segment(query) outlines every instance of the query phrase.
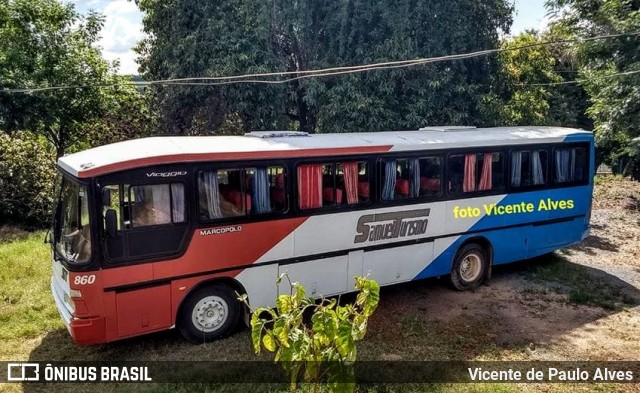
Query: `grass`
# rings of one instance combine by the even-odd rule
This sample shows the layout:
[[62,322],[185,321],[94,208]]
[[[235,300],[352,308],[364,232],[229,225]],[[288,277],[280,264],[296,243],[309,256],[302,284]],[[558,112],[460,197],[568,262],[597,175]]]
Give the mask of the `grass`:
[[[358,385],[355,392],[379,393],[430,392],[441,393],[452,392],[475,393],[513,393],[521,391],[516,385],[493,383],[484,383],[475,385],[467,384],[384,384]],[[195,392],[210,393],[219,392],[230,393],[251,391],[256,393],[269,392],[289,392],[288,386],[268,385],[231,384],[219,385],[197,384],[182,385],[174,384],[164,384],[138,390],[142,393],[182,393]],[[311,386],[303,384],[298,386],[298,391],[303,393],[310,392],[315,392]],[[318,393],[327,393],[328,389],[324,386],[320,388]]]
[[[255,360],[248,335],[243,332],[217,343],[195,346],[186,343],[172,331],[100,346],[78,347],[73,344],[62,324],[51,297],[49,283],[51,272],[49,248],[43,241],[44,233],[40,232],[29,234],[14,231],[4,240],[0,240],[0,295],[2,299],[0,310],[0,360],[101,360],[218,359],[225,358]],[[79,391],[96,390],[112,392],[132,391],[149,392],[243,392],[249,390],[257,392],[287,392],[289,387],[283,385],[229,384],[161,384],[139,385],[135,384],[67,385],[0,385],[0,391],[16,392],[21,391]],[[475,341],[459,332],[449,337],[448,327],[440,321],[432,321],[422,316],[403,316],[401,320],[399,340],[407,340],[411,343],[405,348],[397,348],[398,342],[391,343],[404,357],[411,356],[411,348],[422,347],[429,351],[426,341],[443,350],[450,358],[462,357],[466,348],[476,345]],[[514,392],[518,390],[515,385],[497,384],[466,385],[462,384],[389,384],[358,386],[357,392],[403,392],[424,391],[449,392],[453,391],[474,392]],[[362,348],[362,357],[376,358],[377,347],[384,346],[384,337],[377,336]],[[300,391],[311,391],[310,386],[301,386]],[[421,351],[414,355],[423,357],[427,355]]]
[[553,284],[540,288],[533,288],[529,287],[524,290],[528,293],[535,294],[547,293],[551,290],[566,295],[571,303],[582,305],[595,306],[608,310],[618,310],[640,304],[640,300],[626,293],[622,288],[594,275],[589,273],[585,267],[570,262],[557,253],[545,258],[544,262],[531,265],[529,272],[531,278],[539,282],[547,282]]
[[611,183],[614,182],[622,181],[624,179],[622,175],[618,174],[603,174],[599,175],[594,176],[594,184],[598,186],[606,185]]
[[51,263],[48,245],[43,244],[44,232],[37,232],[25,236],[11,237],[12,240],[0,242],[0,355],[5,356],[10,350],[6,347],[8,340],[36,338],[44,332],[60,328],[62,324],[56,309],[51,299],[50,288]]
[[[51,268],[49,249],[43,242],[44,233],[40,232],[30,234],[5,229],[6,239],[0,235],[0,360],[255,360],[247,330],[224,340],[195,347],[181,339],[176,331],[169,331],[114,343],[88,347],[78,347],[71,340],[60,320],[51,297],[49,283]],[[425,302],[443,300],[445,292],[455,296],[479,296],[473,293],[463,294],[453,293],[434,280],[427,283],[420,282],[382,289],[384,302],[374,316],[367,337],[358,348],[359,359],[406,360],[447,359],[483,359],[500,360],[502,356],[520,356],[523,352],[520,343],[496,345],[496,336],[501,334],[501,320],[481,317],[473,314],[473,307],[462,306],[458,316],[442,318],[430,314],[424,306]],[[552,287],[565,292],[572,302],[599,306],[610,309],[620,303],[630,306],[635,299],[626,298],[624,293],[594,278],[582,267],[571,263],[560,257],[552,257],[551,261],[535,265],[528,273],[533,280],[556,283]],[[73,391],[110,391],[171,392],[286,392],[288,386],[247,384],[177,384],[23,385],[0,385],[0,392]],[[525,385],[484,383],[480,384],[407,384],[358,385],[357,392],[403,392],[424,391],[447,392],[508,392],[536,390]],[[529,295],[544,298],[549,290],[526,289]],[[544,386],[548,391],[556,391],[556,386]],[[307,385],[299,391],[312,391]],[[605,387],[604,391],[616,390]]]

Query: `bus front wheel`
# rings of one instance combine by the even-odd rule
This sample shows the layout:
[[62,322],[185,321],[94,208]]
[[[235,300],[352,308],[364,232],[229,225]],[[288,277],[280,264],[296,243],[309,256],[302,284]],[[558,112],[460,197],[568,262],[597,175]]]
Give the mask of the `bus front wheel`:
[[475,289],[481,285],[486,275],[489,262],[486,250],[476,243],[470,243],[459,249],[454,259],[451,272],[451,283],[457,290],[464,291]]
[[225,337],[234,331],[237,326],[241,310],[241,304],[237,299],[232,289],[224,285],[216,284],[203,287],[198,289],[188,297],[183,306],[179,318],[179,329],[182,335],[189,341],[196,344],[207,342]]

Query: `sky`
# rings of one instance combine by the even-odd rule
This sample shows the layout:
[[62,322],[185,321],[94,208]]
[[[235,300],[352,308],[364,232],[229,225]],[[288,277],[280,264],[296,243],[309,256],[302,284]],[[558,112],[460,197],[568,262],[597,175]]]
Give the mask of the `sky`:
[[[75,5],[76,10],[83,14],[92,9],[103,14],[106,18],[99,44],[102,49],[103,56],[109,61],[120,60],[119,74],[138,74],[136,59],[137,55],[131,50],[144,35],[142,31],[142,14],[132,0],[67,0]],[[545,17],[544,0],[515,0],[515,14],[511,34],[515,35],[529,29],[543,30],[548,22]]]

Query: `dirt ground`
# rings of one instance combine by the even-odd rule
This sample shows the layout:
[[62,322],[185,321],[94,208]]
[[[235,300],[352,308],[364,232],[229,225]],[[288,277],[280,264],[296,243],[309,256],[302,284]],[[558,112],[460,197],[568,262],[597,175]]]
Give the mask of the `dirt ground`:
[[[366,360],[640,360],[640,219],[640,183],[611,177],[598,179],[592,213],[592,232],[580,245],[538,258],[494,269],[492,281],[475,291],[462,293],[452,290],[444,280],[433,279],[382,288],[380,306],[370,321],[367,337],[358,345],[358,359]],[[45,332],[39,337],[16,342],[8,356],[15,360],[255,360],[247,330],[223,340],[199,346],[188,344],[174,330],[98,346],[76,347],[63,328]],[[587,384],[573,385],[548,384],[539,386],[524,385],[516,389],[527,391],[555,391],[592,390],[595,386]],[[640,391],[636,384],[598,385],[599,391]],[[25,385],[24,390],[41,391]]]
[[[529,360],[640,360],[640,278],[640,183],[610,178],[597,184],[591,222],[591,234],[583,243],[555,254],[495,269],[492,281],[471,294],[452,291],[445,285],[426,285],[419,283],[383,289],[382,298],[394,298],[389,302],[383,302],[373,318],[369,334],[386,336],[393,343],[397,331],[410,334],[402,340],[409,345],[412,328],[419,342],[425,332],[440,332],[432,348],[416,348],[417,353],[402,354],[391,351],[382,355],[390,359],[422,359],[430,353],[432,358],[453,359],[464,353],[466,359]],[[461,341],[460,345],[438,347],[448,336],[454,343]],[[389,329],[389,324],[395,324],[401,329]]]

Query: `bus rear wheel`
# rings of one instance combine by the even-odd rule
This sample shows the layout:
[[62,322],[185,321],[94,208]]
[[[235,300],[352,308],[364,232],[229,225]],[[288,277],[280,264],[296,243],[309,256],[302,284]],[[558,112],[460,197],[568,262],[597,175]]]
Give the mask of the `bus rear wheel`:
[[476,289],[482,284],[487,272],[489,262],[486,250],[476,243],[470,243],[459,249],[454,259],[451,272],[451,283],[457,290],[464,291]]
[[191,343],[198,344],[211,341],[225,337],[234,332],[237,326],[241,312],[241,306],[232,289],[225,285],[215,284],[200,288],[190,295],[183,305],[179,318],[179,329],[182,335]]

